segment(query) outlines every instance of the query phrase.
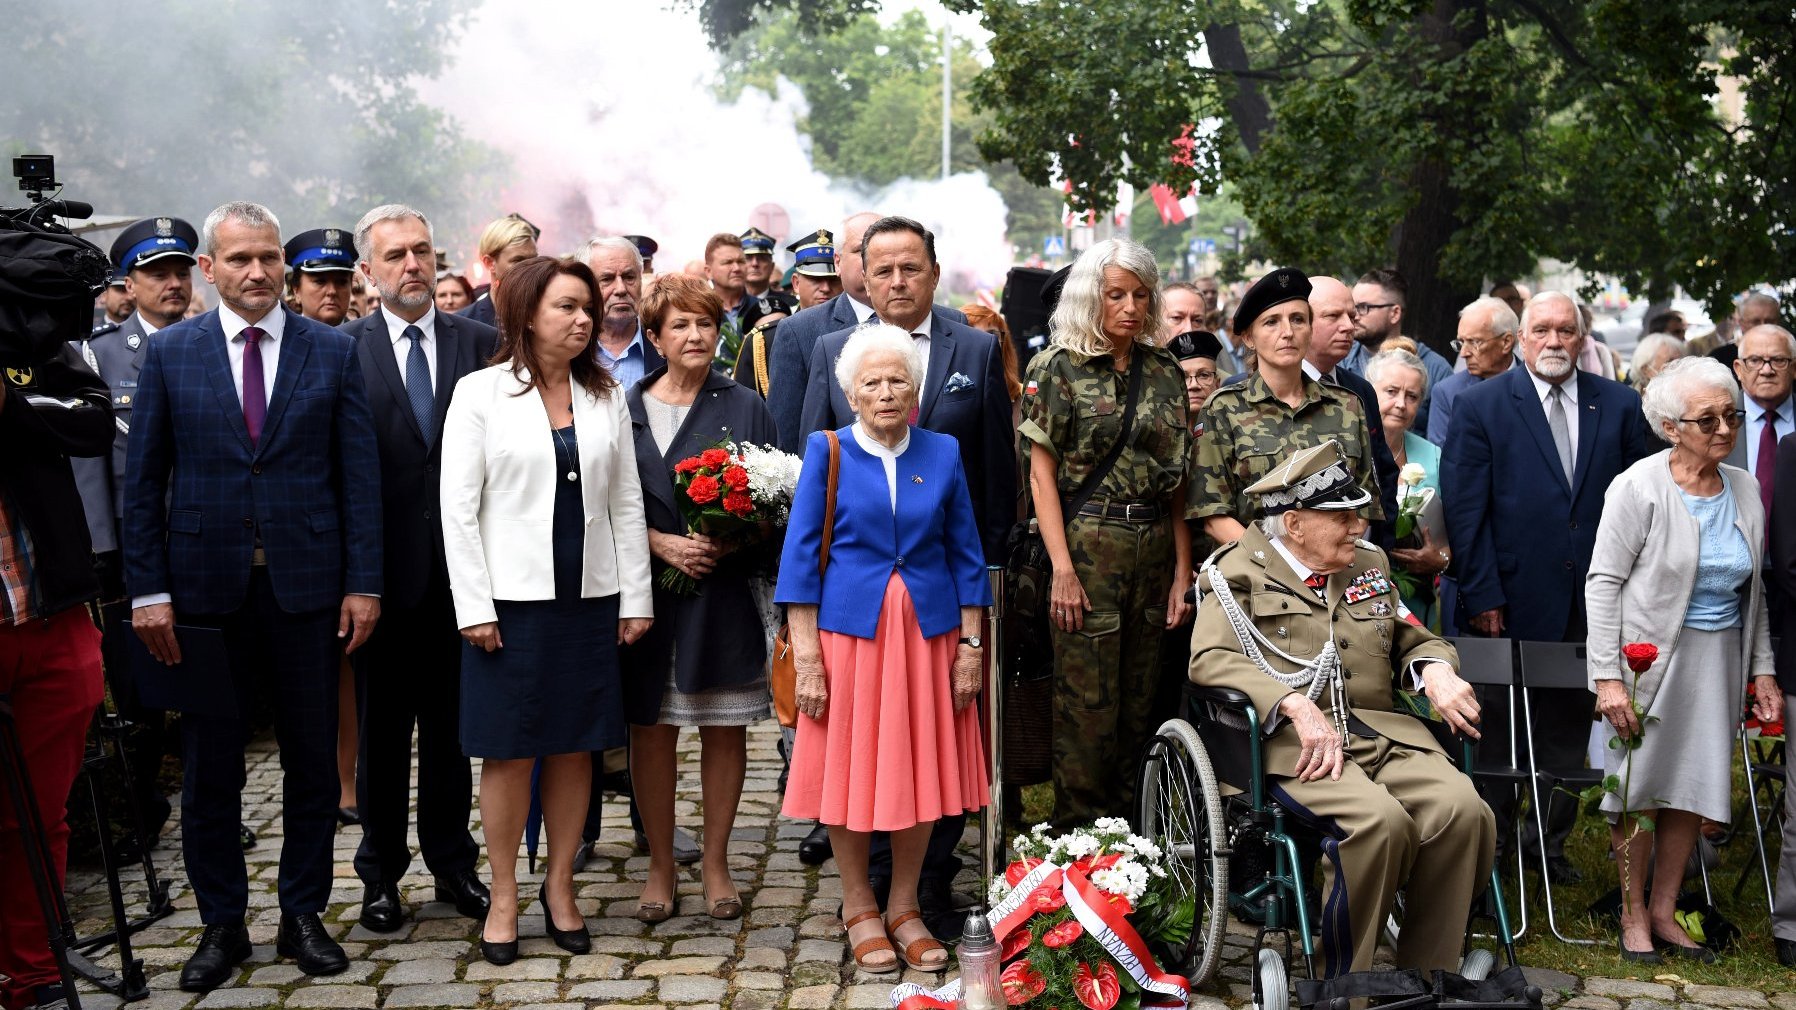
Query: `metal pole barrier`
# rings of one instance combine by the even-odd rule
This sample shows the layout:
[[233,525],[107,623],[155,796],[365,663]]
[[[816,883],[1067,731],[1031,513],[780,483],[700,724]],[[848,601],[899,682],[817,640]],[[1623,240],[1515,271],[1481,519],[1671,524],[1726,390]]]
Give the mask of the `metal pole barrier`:
[[1000,566],[988,566],[993,605],[989,612],[984,689],[982,695],[985,705],[989,793],[987,809],[981,820],[982,877],[988,882],[1001,870],[1005,816],[1003,801],[1004,789],[1002,773],[1002,698],[1004,674],[1002,633],[1005,581],[1005,570]]

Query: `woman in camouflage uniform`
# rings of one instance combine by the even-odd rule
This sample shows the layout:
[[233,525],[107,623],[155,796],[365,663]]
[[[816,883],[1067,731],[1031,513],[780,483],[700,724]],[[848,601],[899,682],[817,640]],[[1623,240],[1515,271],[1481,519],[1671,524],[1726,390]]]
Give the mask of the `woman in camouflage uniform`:
[[[1191,607],[1184,601],[1192,569],[1190,533],[1183,522],[1188,427],[1183,375],[1174,356],[1157,345],[1162,334],[1157,265],[1146,248],[1126,240],[1108,240],[1095,245],[1074,264],[1052,318],[1050,346],[1031,360],[1026,373],[1020,434],[1036,517],[1052,566],[1049,606],[1056,670],[1053,774],[1056,823],[1068,827],[1100,816],[1132,813],[1134,783],[1127,771],[1164,713],[1156,710],[1162,632],[1185,622]],[[1123,438],[1117,461],[1076,516],[1064,515],[1071,496]],[[1132,372],[1140,372],[1134,416],[1126,423]]]

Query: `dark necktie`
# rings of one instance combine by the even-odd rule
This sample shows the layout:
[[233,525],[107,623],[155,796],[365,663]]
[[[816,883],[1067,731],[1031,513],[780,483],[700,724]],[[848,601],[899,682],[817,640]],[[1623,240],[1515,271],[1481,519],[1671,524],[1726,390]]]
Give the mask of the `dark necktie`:
[[407,325],[402,335],[411,341],[411,347],[408,353],[405,382],[410,406],[426,442],[433,441],[434,397],[427,359],[421,345],[423,335],[421,329],[415,325]]
[[1761,496],[1766,515],[1770,515],[1773,496],[1774,478],[1777,437],[1775,426],[1776,412],[1766,411],[1763,416],[1764,426],[1758,444],[1754,472],[1760,486]]
[[250,326],[241,330],[244,343],[242,370],[242,407],[247,432],[253,445],[257,445],[266,419],[267,401],[263,362],[257,342],[266,334],[261,328]]

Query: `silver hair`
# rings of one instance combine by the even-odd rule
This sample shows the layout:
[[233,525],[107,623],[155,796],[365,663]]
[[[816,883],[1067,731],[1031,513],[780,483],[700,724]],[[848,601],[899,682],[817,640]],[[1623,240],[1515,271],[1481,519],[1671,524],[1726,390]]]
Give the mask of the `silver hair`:
[[271,228],[275,231],[279,242],[280,224],[271,210],[259,204],[245,201],[232,201],[221,205],[210,212],[205,219],[202,230],[204,248],[207,255],[215,255],[217,229],[228,220],[235,220],[251,228]]
[[634,242],[620,236],[600,236],[587,241],[581,260],[589,265],[595,253],[602,249],[613,249],[623,251],[628,251],[639,274],[644,268],[643,257]]
[[1740,311],[1752,304],[1769,304],[1772,309],[1780,310],[1780,302],[1774,295],[1761,291],[1752,291],[1742,298],[1739,304]]
[[1261,531],[1269,538],[1282,538],[1287,534],[1286,519],[1287,513],[1279,513],[1263,517],[1260,521]]
[[1642,337],[1636,347],[1630,360],[1630,371],[1635,389],[1643,392],[1646,387],[1643,381],[1645,371],[1651,366],[1661,350],[1671,349],[1673,353],[1667,363],[1688,356],[1688,349],[1684,341],[1665,333],[1652,333]]
[[1103,309],[1102,292],[1105,270],[1111,266],[1121,267],[1137,277],[1151,292],[1139,340],[1148,345],[1158,345],[1162,336],[1161,302],[1158,268],[1154,256],[1146,247],[1127,239],[1108,239],[1095,244],[1078,258],[1070,271],[1060,299],[1050,322],[1051,343],[1067,350],[1077,358],[1083,360],[1110,353],[1110,341],[1102,329]]
[[1796,358],[1796,336],[1793,336],[1789,330],[1775,323],[1767,323],[1755,326],[1740,335],[1736,343],[1743,343],[1745,339],[1753,333],[1763,330],[1773,331],[1783,337],[1789,355]]
[[1367,363],[1363,371],[1363,376],[1367,382],[1377,384],[1379,375],[1390,366],[1407,367],[1420,376],[1422,384],[1422,399],[1426,400],[1429,384],[1429,376],[1425,365],[1417,355],[1405,349],[1395,348],[1390,350],[1382,351],[1372,357]]
[[922,379],[921,360],[911,333],[897,326],[883,323],[874,323],[860,327],[849,337],[836,361],[835,374],[838,384],[851,405],[855,402],[853,391],[866,355],[875,351],[887,351],[898,355],[903,362],[914,391],[920,384]]
[[1741,402],[1741,390],[1731,371],[1719,362],[1706,356],[1690,356],[1671,362],[1647,386],[1642,399],[1642,410],[1654,434],[1661,436],[1666,425],[1686,415],[1687,404],[1691,395],[1700,391],[1721,390],[1728,393],[1737,408]]
[[1486,321],[1495,337],[1514,336],[1519,332],[1520,324],[1512,308],[1503,300],[1490,296],[1483,296],[1470,303],[1460,310],[1459,318],[1464,319],[1469,315],[1478,312],[1488,312]]
[[[369,235],[375,225],[384,221],[396,221],[414,218],[422,223],[434,241],[434,234],[428,219],[421,211],[403,203],[390,203],[376,207],[364,214],[355,226],[353,240],[359,259],[365,262],[371,261],[371,250],[369,244]],[[434,277],[436,270],[434,261],[431,266],[431,272]]]
[[1530,298],[1525,304],[1519,323],[1520,329],[1526,331],[1532,310],[1537,306],[1554,299],[1562,300],[1573,307],[1579,337],[1587,334],[1581,303],[1569,293],[1553,290],[1543,290]]

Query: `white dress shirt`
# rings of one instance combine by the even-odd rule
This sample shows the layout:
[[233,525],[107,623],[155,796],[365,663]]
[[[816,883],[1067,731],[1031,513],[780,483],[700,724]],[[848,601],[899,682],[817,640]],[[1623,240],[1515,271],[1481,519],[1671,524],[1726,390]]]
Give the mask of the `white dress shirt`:
[[[1564,406],[1568,427],[1572,457],[1575,463],[1578,454],[1580,423],[1578,404],[1578,372],[1574,369],[1569,377],[1558,386],[1564,391]],[[1535,388],[1545,416],[1550,418],[1550,406],[1548,399],[1554,386],[1529,369],[1528,374]]]
[[858,445],[866,452],[882,461],[888,486],[891,507],[895,513],[896,505],[897,477],[896,460],[907,450],[911,436],[908,428],[897,446],[888,448],[866,432],[862,424],[857,420],[852,427],[852,433]]
[[1750,397],[1744,398],[1747,417],[1745,424],[1745,468],[1756,473],[1756,464],[1766,416],[1773,415],[1776,438],[1780,439],[1796,430],[1796,396],[1787,396],[1782,402],[1769,410]]
[[914,343],[918,351],[919,380],[917,384],[917,401],[920,406],[923,397],[925,380],[929,372],[929,360],[931,349],[931,334],[932,316],[927,318],[916,328],[911,331]]
[[158,332],[160,328],[151,323],[139,312],[135,313],[139,325],[143,330],[146,337]]
[[430,375],[433,393],[437,387],[436,367],[437,359],[434,324],[436,311],[432,305],[416,323],[409,323],[392,313],[383,303],[380,310],[391,341],[398,369],[402,382],[409,382],[408,363],[412,343],[404,334],[405,327],[416,325],[424,335],[420,341]]
[[845,295],[857,320],[857,324],[863,325],[875,315],[875,310],[870,304],[864,303],[849,295]]
[[271,309],[255,325],[237,315],[228,305],[220,303],[219,322],[225,336],[234,385],[240,404],[243,398],[243,362],[246,343],[242,335],[243,330],[253,324],[264,331],[257,348],[263,364],[264,407],[271,400],[275,385],[280,341],[284,334],[285,312],[278,304]]

